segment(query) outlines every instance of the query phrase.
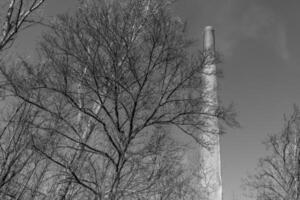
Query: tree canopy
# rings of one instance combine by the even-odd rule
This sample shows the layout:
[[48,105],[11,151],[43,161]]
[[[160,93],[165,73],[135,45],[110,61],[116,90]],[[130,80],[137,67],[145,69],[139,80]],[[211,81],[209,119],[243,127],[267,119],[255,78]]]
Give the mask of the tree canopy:
[[283,130],[279,134],[271,135],[267,140],[265,144],[270,151],[270,155],[260,159],[256,173],[248,177],[246,182],[249,190],[254,192],[255,198],[259,200],[298,200],[300,196],[300,132],[300,112],[298,107],[294,106],[294,111],[289,117],[285,117]]
[[[10,114],[5,116],[0,137],[5,168],[0,185],[0,192],[4,199],[64,199],[125,200],[158,199],[162,200],[183,199],[199,199],[199,191],[194,191],[190,184],[193,177],[187,176],[182,162],[184,153],[187,147],[180,144],[172,137],[172,132],[176,131],[194,139],[200,145],[208,149],[209,145],[202,137],[202,133],[207,132],[205,118],[218,117],[231,125],[236,123],[228,111],[221,108],[214,108],[213,112],[207,109],[208,102],[203,97],[202,69],[207,64],[217,60],[206,59],[209,53],[190,49],[191,42],[186,35],[186,26],[180,19],[173,16],[170,11],[171,0],[134,0],[114,1],[94,0],[83,2],[76,13],[60,15],[49,27],[49,31],[44,35],[39,47],[40,60],[37,65],[25,60],[20,60],[15,65],[1,65],[2,82],[1,87],[7,95],[15,99],[15,107]],[[34,1],[38,6],[42,1]]]

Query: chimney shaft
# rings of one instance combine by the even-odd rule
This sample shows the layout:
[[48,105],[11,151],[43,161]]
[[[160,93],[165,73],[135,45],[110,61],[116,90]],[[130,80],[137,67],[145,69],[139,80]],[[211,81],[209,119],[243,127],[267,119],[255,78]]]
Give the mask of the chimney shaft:
[[215,115],[218,107],[217,82],[216,71],[216,65],[214,61],[215,51],[215,39],[214,30],[212,26],[207,26],[204,31],[204,35],[203,46],[206,57],[206,63],[203,69],[202,81],[203,85],[202,97],[205,104],[204,107],[204,111],[209,115],[203,117],[204,124],[206,124],[205,133],[200,133],[199,138],[200,136],[203,140],[211,146],[208,149],[201,147],[200,153],[201,157],[199,165],[202,167],[201,172],[205,177],[200,182],[201,187],[205,188],[204,190],[206,194],[204,199],[211,200],[222,200],[222,192],[221,169],[220,151],[219,134],[220,130],[219,129],[218,119]]

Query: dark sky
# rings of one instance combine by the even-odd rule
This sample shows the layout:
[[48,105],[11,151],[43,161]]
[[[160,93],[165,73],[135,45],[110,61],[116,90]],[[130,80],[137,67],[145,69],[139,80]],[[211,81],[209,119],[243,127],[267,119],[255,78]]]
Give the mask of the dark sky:
[[[233,195],[240,200],[246,199],[241,197],[241,179],[254,169],[260,156],[266,154],[265,147],[261,144],[267,135],[280,132],[283,122],[283,113],[290,113],[293,103],[300,103],[300,58],[299,54],[300,50],[299,43],[300,28],[298,20],[300,19],[300,0],[181,0],[175,6],[175,13],[187,20],[190,37],[201,40],[203,28],[207,25],[213,25],[216,30],[216,47],[222,55],[222,63],[217,66],[223,69],[225,77],[219,80],[220,86],[220,98],[224,105],[233,102],[238,113],[238,119],[243,128],[238,129],[227,129],[227,133],[221,138],[221,150],[224,191],[224,200],[232,200]],[[18,38],[13,49],[18,52],[30,56],[29,52],[34,48],[35,42],[40,38],[41,28],[33,27]],[[56,14],[74,10],[77,5],[75,0],[49,0],[42,13],[46,16],[52,16]]]

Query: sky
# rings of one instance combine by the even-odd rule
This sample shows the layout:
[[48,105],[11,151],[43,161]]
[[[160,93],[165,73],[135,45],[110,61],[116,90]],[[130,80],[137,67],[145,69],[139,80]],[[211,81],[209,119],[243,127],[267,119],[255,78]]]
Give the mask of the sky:
[[[233,129],[227,128],[227,132],[221,139],[222,176],[224,191],[224,200],[249,200],[242,196],[241,179],[246,177],[247,173],[251,173],[255,169],[259,157],[267,154],[262,141],[270,134],[278,133],[281,129],[283,124],[283,114],[291,112],[292,105],[300,102],[300,45],[300,28],[298,20],[300,19],[300,0],[294,0],[179,0],[174,6],[174,13],[187,21],[188,29],[188,35],[197,40],[196,44],[200,46],[204,26],[211,25],[216,29],[216,48],[222,56],[222,63],[217,66],[224,71],[224,78],[219,80],[219,94],[220,100],[225,106],[233,102],[242,128]],[[41,28],[33,27],[24,32],[17,40],[13,47],[19,53],[25,55],[34,50],[36,42],[40,39]],[[41,13],[46,17],[56,16],[55,14],[73,11],[77,7],[76,0],[49,0]]]

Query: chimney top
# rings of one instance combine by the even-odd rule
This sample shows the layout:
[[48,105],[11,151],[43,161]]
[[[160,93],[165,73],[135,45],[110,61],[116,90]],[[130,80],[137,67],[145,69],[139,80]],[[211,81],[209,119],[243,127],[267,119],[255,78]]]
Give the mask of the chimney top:
[[206,26],[205,29],[205,31],[214,31],[214,28],[211,26]]
[[214,52],[215,50],[215,43],[214,28],[211,26],[206,26],[204,30],[204,44],[203,44],[205,52],[206,51],[210,51]]

